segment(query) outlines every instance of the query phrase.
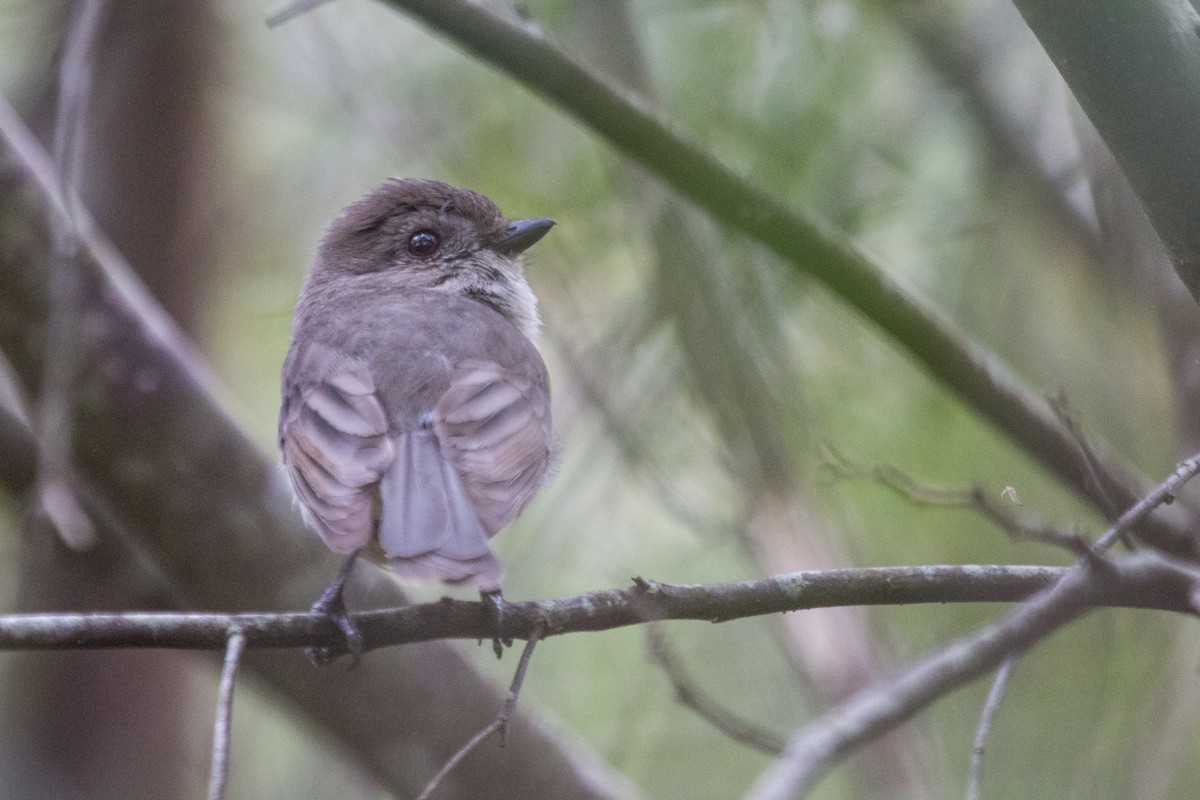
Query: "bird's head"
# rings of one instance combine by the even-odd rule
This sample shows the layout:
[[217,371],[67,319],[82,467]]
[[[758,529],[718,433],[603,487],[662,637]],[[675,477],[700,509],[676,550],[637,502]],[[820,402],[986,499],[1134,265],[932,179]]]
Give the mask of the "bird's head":
[[474,191],[431,180],[391,179],[346,208],[330,225],[319,249],[313,277],[317,280],[366,275],[379,275],[381,292],[439,291],[464,295],[496,309],[534,341],[539,325],[536,300],[525,279],[522,254],[555,224],[552,220],[540,218],[507,221],[493,202]]

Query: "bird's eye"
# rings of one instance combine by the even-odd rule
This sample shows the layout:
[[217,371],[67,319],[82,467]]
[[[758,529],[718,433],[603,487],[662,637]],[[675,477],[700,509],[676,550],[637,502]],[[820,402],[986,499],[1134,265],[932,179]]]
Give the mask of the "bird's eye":
[[407,248],[409,253],[414,256],[422,258],[430,256],[437,251],[440,244],[440,239],[438,235],[432,231],[426,230],[421,230],[411,235],[408,241]]

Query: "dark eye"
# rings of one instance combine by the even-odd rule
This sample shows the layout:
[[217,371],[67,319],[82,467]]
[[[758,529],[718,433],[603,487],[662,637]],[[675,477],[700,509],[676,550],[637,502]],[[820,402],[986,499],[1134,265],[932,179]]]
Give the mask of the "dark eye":
[[409,253],[414,256],[423,258],[431,255],[436,252],[440,244],[440,239],[438,235],[432,231],[426,230],[422,230],[415,233],[409,238],[407,248]]

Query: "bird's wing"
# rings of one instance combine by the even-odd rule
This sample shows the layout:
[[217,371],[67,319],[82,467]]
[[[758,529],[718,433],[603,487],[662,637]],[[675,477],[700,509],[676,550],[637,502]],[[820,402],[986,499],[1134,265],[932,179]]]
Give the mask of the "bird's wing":
[[382,510],[378,539],[394,570],[405,576],[473,585],[485,591],[498,590],[503,571],[489,548],[488,539],[514,518],[542,484],[550,459],[549,401],[545,391],[492,362],[468,360],[459,364],[450,375],[449,386],[427,419],[416,429],[396,437],[396,458],[381,480]]
[[541,485],[550,464],[549,400],[545,390],[489,361],[466,360],[452,369],[444,359],[431,359],[428,371],[418,370],[412,385],[448,384],[434,408],[421,415],[412,429],[399,431],[389,420],[368,367],[358,362],[345,362],[321,381],[290,391],[279,432],[285,463],[307,519],[333,551],[351,552],[370,543],[377,531],[379,546],[394,571],[404,577],[473,585],[485,591],[498,590],[503,572],[487,541],[518,514]]
[[437,403],[434,426],[443,455],[461,477],[464,489],[489,536],[494,535],[517,516],[544,482],[550,467],[552,441],[549,398],[546,389],[490,361],[468,360],[456,365],[449,388]]
[[360,362],[348,361],[339,365],[319,382],[294,388],[287,399],[280,427],[280,442],[284,463],[307,520],[334,552],[351,553],[369,542],[378,515],[376,486],[389,465],[394,461],[395,448],[388,436],[388,422],[369,369]]

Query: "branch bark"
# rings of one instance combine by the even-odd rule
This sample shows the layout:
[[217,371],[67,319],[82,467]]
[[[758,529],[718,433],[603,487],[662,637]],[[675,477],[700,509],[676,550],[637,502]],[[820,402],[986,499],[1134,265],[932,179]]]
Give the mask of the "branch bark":
[[[768,614],[837,606],[1022,601],[1061,582],[1072,568],[1040,566],[980,565],[933,565],[800,572],[735,583],[699,585],[665,584],[638,578],[631,587],[602,590],[571,597],[505,604],[502,637],[508,639],[528,639],[539,629],[544,638],[572,633],[595,632],[665,620],[689,620],[719,623]],[[325,615],[308,613],[123,613],[115,614],[31,614],[0,616],[0,650],[48,649],[155,648],[222,650],[234,630],[245,636],[247,648],[327,647],[344,654],[344,635]],[[482,603],[445,599],[435,602],[352,614],[363,635],[365,650],[444,639],[486,640],[495,634],[495,621]],[[1089,586],[1078,602],[1089,607],[1118,607],[1193,612],[1190,595],[1193,580],[1149,553],[1128,556],[1106,567],[1104,585]]]

